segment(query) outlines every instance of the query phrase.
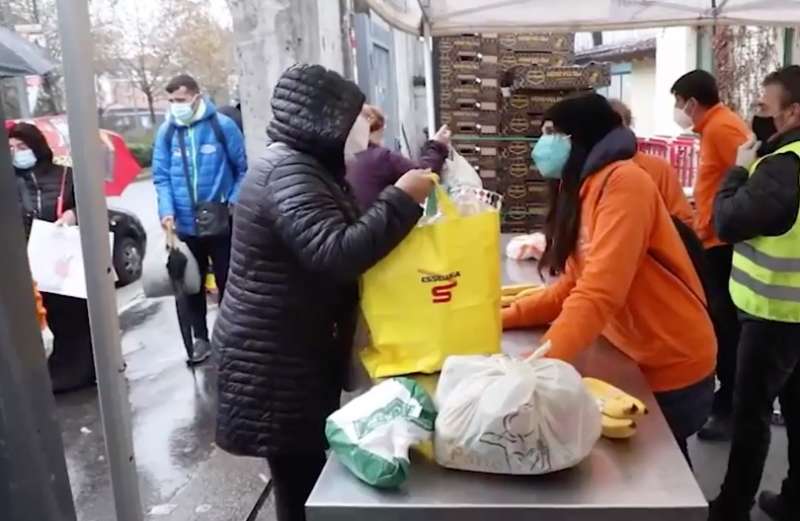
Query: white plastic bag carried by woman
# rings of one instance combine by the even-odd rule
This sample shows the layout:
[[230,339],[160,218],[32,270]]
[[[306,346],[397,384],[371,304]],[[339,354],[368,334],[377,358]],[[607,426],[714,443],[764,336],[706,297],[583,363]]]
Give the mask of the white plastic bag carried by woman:
[[573,366],[559,360],[543,358],[549,346],[545,345],[526,360],[513,359],[504,355],[486,356],[454,356],[447,359],[441,374],[436,395],[436,405],[439,411],[435,431],[435,453],[438,464],[449,468],[487,473],[536,475],[550,473],[575,466],[588,456],[601,434],[601,416],[596,402],[585,388],[580,376]]
[[460,185],[473,186],[478,188],[482,188],[483,184],[479,174],[473,166],[462,156],[455,149],[450,148],[450,157],[446,159],[441,173],[442,183],[447,189]]

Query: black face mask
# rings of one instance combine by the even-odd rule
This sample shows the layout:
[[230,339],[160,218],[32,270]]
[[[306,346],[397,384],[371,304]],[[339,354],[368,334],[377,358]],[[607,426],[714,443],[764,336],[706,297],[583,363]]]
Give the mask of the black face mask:
[[773,136],[777,133],[773,117],[766,117],[754,116],[753,118],[751,127],[758,141],[765,143]]

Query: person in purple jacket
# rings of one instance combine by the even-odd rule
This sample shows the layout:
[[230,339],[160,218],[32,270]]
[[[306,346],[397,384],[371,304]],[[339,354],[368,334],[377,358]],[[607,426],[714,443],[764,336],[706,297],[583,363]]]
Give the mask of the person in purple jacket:
[[434,137],[423,146],[419,159],[415,161],[408,158],[383,146],[382,141],[385,124],[385,118],[377,107],[365,104],[362,113],[370,122],[370,139],[368,149],[357,154],[348,161],[346,178],[350,185],[361,210],[364,211],[369,208],[385,188],[393,185],[406,172],[413,169],[429,169],[435,173],[440,173],[449,149],[451,133],[446,125],[441,127]]

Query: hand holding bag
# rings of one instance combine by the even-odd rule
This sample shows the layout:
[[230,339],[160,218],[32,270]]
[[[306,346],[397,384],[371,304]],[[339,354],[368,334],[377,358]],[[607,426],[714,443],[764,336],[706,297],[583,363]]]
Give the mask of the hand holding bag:
[[[196,294],[200,291],[202,279],[197,261],[186,244],[176,238],[172,232],[168,232],[165,236],[161,245],[156,248],[149,248],[145,257],[143,265],[142,283],[145,296],[149,298],[157,298],[175,295],[177,289],[184,294]],[[167,266],[170,256],[174,250],[186,258],[186,264],[183,275],[181,287],[177,288],[175,282],[171,278]]]

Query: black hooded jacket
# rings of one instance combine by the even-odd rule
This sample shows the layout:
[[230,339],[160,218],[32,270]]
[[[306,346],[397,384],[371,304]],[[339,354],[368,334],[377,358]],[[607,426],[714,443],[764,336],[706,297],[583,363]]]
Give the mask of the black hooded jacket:
[[[735,167],[730,170],[715,200],[715,227],[720,239],[730,243],[736,243],[762,236],[779,236],[788,232],[796,222],[800,205],[800,159],[795,153],[784,153],[768,157],[761,161],[751,176],[746,168]],[[800,141],[800,128],[772,138],[764,152],[769,154],[791,143]]]
[[344,143],[365,99],[357,86],[320,66],[300,65],[287,70],[276,85],[272,101],[273,118],[267,131],[272,141],[261,158],[254,162],[243,183],[234,219],[230,274],[213,339],[219,358],[219,402],[217,442],[220,447],[235,454],[264,457],[276,453],[319,450],[324,447],[324,421],[337,408],[355,328],[359,276],[390,252],[413,228],[421,215],[421,207],[395,186],[388,187],[369,210],[360,216],[344,178]]

